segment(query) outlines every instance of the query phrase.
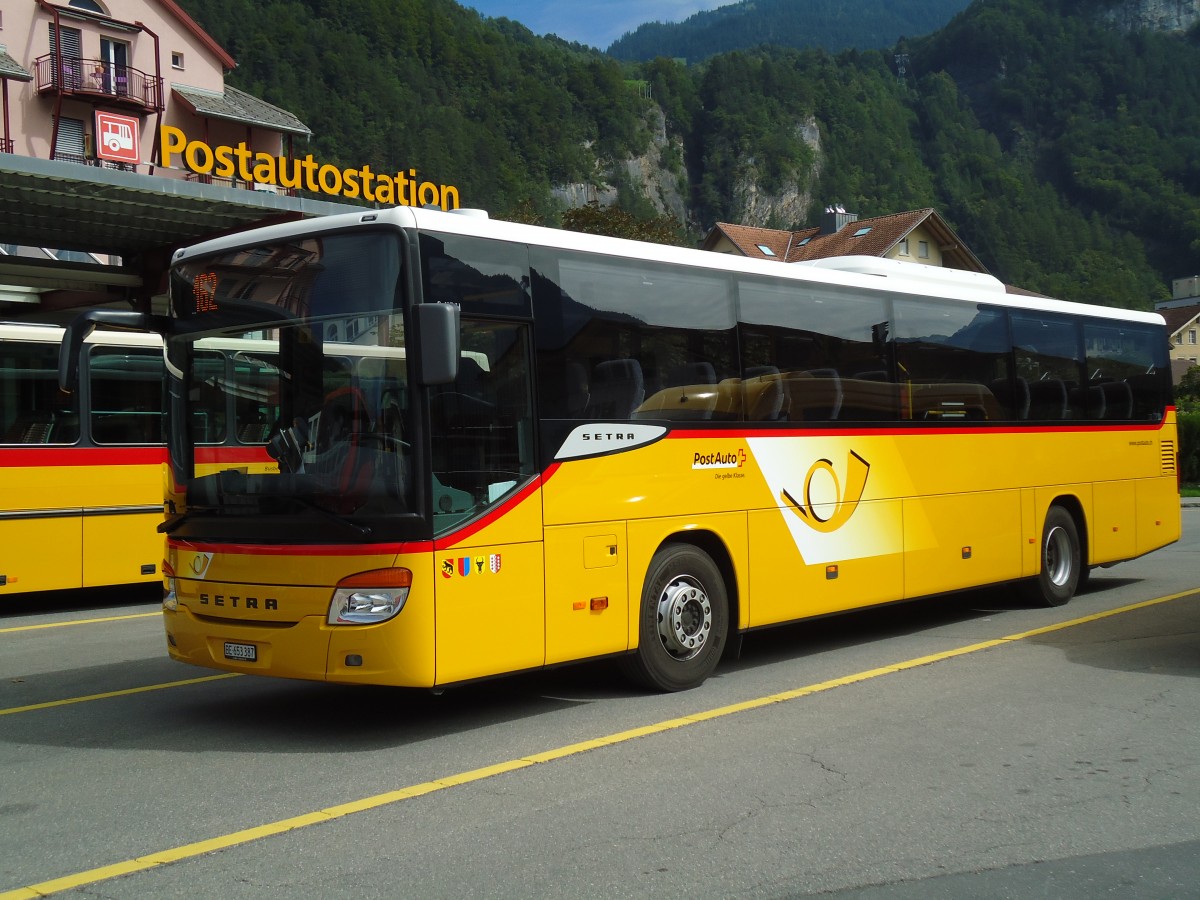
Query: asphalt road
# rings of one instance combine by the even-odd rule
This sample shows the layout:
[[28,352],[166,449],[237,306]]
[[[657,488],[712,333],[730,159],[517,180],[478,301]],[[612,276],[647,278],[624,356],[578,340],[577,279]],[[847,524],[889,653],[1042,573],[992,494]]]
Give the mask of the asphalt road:
[[1200,509],[1186,509],[1181,543],[1095,575],[1089,590],[1061,609],[1023,609],[1008,590],[984,591],[833,618],[749,635],[741,655],[698,690],[666,697],[630,690],[607,664],[579,666],[471,686],[443,693],[346,688],[222,675],[167,660],[153,595],[89,594],[0,610],[0,899],[53,893],[92,897],[674,897],[997,898],[1200,898]]

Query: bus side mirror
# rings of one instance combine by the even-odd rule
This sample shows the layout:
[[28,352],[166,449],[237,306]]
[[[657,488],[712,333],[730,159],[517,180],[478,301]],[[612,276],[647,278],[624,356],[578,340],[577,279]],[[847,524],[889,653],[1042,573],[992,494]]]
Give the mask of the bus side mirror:
[[70,393],[74,391],[78,375],[79,358],[84,341],[98,325],[105,325],[122,330],[165,335],[170,326],[169,318],[130,311],[94,309],[84,312],[74,318],[66,327],[60,347],[58,374],[59,387],[63,392]]
[[448,303],[425,303],[414,306],[417,334],[418,365],[417,380],[421,385],[429,386],[453,383],[457,376],[460,347],[460,309],[457,305]]

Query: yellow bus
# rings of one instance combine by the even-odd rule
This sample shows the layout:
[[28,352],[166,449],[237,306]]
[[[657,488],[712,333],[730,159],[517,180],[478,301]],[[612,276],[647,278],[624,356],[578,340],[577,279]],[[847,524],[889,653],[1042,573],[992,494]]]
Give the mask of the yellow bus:
[[[0,599],[35,592],[161,582],[165,540],[157,528],[164,520],[163,494],[166,463],[163,406],[165,372],[161,339],[156,334],[92,333],[77,355],[78,391],[60,392],[57,379],[63,328],[7,322],[0,325]],[[261,470],[273,464],[265,451],[266,436],[247,428],[227,429],[225,422],[266,421],[266,412],[232,392],[210,392],[194,409],[192,438],[206,464],[216,466],[257,464]],[[252,383],[253,370],[236,360],[237,342],[225,342],[225,350],[209,346],[198,362],[206,379],[222,378],[227,367],[240,383]]]
[[[629,676],[655,690],[682,690],[701,684],[740,635],[763,626],[1009,581],[1039,604],[1065,604],[1094,568],[1130,559],[1179,539],[1180,529],[1175,422],[1163,320],[1154,314],[1013,295],[990,276],[859,257],[789,265],[504,223],[477,216],[399,207],[276,226],[180,250],[172,260],[170,317],[102,316],[77,321],[64,345],[64,380],[81,337],[100,322],[154,330],[164,337],[170,406],[165,633],[172,658],[224,670],[335,682],[434,687],[587,659],[616,656]],[[186,427],[204,389],[221,388],[198,367],[204,341],[270,341],[275,350],[262,372],[276,414],[262,426],[272,467],[224,466],[205,458]]]
[[57,374],[62,328],[3,323],[0,327],[0,599],[30,592],[162,581],[163,538],[154,530],[163,520],[162,487],[166,456],[161,434],[162,351],[159,339],[150,335],[93,334],[80,358],[81,388],[70,394],[59,392]]

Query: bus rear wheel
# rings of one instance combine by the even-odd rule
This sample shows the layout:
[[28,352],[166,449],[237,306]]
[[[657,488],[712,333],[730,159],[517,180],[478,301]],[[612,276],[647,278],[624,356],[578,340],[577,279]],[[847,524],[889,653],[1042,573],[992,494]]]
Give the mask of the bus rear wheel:
[[1083,568],[1081,546],[1074,517],[1062,506],[1054,505],[1048,510],[1044,524],[1041,542],[1041,570],[1039,575],[1023,584],[1023,592],[1029,601],[1038,605],[1059,606],[1066,604],[1072,597],[1083,579]]
[[624,673],[638,684],[654,690],[669,692],[686,690],[700,685],[716,668],[726,641],[728,626],[728,603],[726,587],[718,567],[706,553],[689,544],[666,544],[652,557],[643,591],[639,619],[639,644],[636,651],[622,660]]

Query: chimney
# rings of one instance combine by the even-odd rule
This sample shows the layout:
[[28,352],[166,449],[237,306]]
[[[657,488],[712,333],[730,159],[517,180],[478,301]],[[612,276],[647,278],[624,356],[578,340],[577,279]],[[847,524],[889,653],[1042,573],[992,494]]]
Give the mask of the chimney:
[[841,205],[836,204],[825,207],[821,217],[819,235],[825,235],[834,234],[849,223],[857,221],[858,217],[857,213],[847,213]]

